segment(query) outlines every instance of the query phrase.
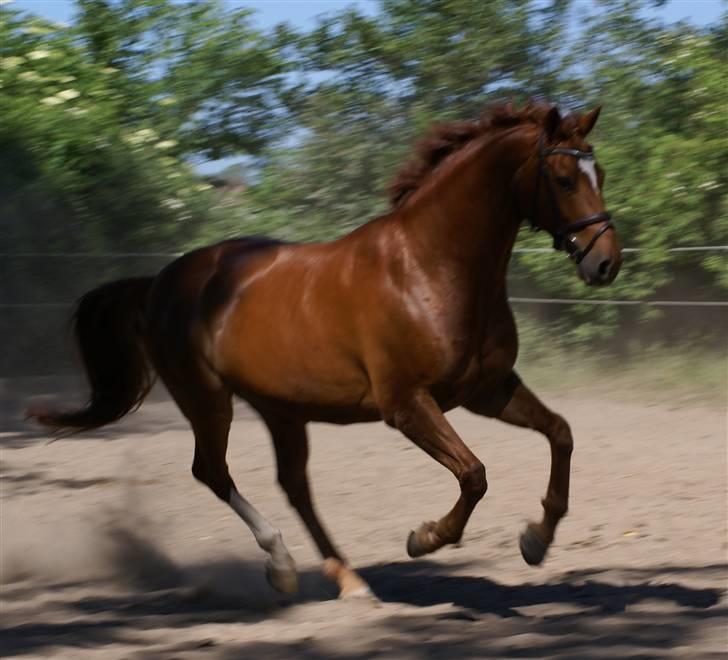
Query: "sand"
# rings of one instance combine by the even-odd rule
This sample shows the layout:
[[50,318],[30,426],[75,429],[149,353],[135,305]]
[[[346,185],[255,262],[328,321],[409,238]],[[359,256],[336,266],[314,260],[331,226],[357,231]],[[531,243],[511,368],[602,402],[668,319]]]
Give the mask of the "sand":
[[191,477],[192,433],[171,403],[153,403],[110,430],[46,445],[44,436],[22,427],[0,434],[2,469],[0,558],[2,571],[0,656],[94,659],[379,658],[728,658],[728,542],[726,518],[726,410],[657,397],[651,403],[597,398],[581,395],[542,397],[570,421],[575,436],[571,508],[542,567],[528,567],[519,555],[517,538],[526,519],[538,517],[548,475],[549,446],[540,435],[456,410],[448,417],[486,466],[490,489],[472,517],[460,547],[448,547],[423,560],[408,560],[404,544],[410,528],[447,512],[458,494],[454,477],[400,435],[380,423],[347,427],[312,425],[311,475],[316,503],[332,535],[379,599],[343,601],[320,575],[320,561],[309,538],[275,482],[272,451],[264,427],[241,406],[232,430],[228,462],[240,490],[279,528],[301,571],[301,592],[292,598],[275,593],[265,582],[262,553],[239,518]]

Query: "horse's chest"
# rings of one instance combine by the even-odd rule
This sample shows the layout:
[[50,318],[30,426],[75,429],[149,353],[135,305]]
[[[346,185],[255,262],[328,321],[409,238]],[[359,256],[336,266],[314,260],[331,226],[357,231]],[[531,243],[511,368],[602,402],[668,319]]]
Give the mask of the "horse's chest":
[[497,389],[512,370],[517,356],[517,338],[513,324],[508,316],[507,322],[491,324],[487,332],[468,337],[455,342],[451,342],[448,348],[450,360],[433,390],[437,399],[444,407],[451,408],[461,405],[469,399],[476,390],[480,392]]

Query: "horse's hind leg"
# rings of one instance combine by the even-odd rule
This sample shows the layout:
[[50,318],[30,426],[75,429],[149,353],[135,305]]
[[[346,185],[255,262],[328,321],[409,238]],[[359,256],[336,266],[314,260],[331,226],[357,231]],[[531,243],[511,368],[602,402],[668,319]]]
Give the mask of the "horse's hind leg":
[[231,392],[223,387],[205,387],[199,382],[193,391],[187,387],[183,393],[178,387],[167,385],[182,411],[191,423],[195,439],[195,450],[192,470],[194,477],[208,486],[218,498],[227,503],[242,519],[250,529],[260,547],[268,553],[267,576],[273,587],[282,592],[291,593],[296,592],[298,583],[295,564],[284,543],[280,532],[245,498],[238,491],[229,473],[226,458],[229,431],[232,418]]
[[551,452],[551,467],[546,496],[542,501],[544,513],[541,523],[529,523],[520,538],[520,546],[523,557],[528,564],[536,565],[542,562],[548,549],[554,538],[556,526],[567,511],[568,507],[570,472],[570,460],[573,448],[573,441],[569,425],[561,416],[548,409],[520,380],[513,372],[504,387],[508,395],[504,397],[499,394],[476,397],[465,406],[476,413],[493,417],[510,424],[533,429],[542,433],[547,437]]
[[276,454],[278,478],[279,483],[309,532],[324,560],[324,572],[327,577],[336,581],[340,590],[340,597],[347,597],[370,593],[366,584],[348,565],[331,541],[316,512],[312,500],[307,472],[309,450],[307,433],[303,423],[292,421],[283,421],[279,418],[270,417],[265,420],[271,434]]

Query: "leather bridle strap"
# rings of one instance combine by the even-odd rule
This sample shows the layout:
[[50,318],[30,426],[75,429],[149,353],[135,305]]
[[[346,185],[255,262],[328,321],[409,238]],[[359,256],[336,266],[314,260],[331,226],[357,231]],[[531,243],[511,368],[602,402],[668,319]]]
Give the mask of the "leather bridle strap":
[[[605,211],[586,217],[565,225],[552,232],[554,249],[559,250],[564,249],[577,264],[581,262],[594,246],[599,237],[612,227],[611,213]],[[539,205],[540,187],[542,178],[546,181],[552,207],[558,219],[562,219],[559,207],[558,200],[546,162],[546,158],[551,155],[568,155],[581,159],[588,159],[593,160],[594,156],[592,152],[577,149],[561,147],[545,148],[545,134],[541,133],[539,140],[539,176],[536,184],[534,200],[534,208],[537,216]],[[604,223],[594,235],[583,250],[579,249],[574,240],[566,240],[574,234],[589,226],[600,222]],[[530,222],[534,229],[538,229],[534,219]]]
[[[586,247],[581,251],[574,241],[560,238],[560,243],[569,255],[578,265],[591,250],[598,239],[608,230],[613,227],[611,222],[609,213],[601,213],[588,217],[592,220],[585,224],[583,220],[568,226],[560,232],[560,236],[567,237],[589,225],[602,221],[605,223],[594,233]],[[575,229],[576,225],[582,225]],[[557,239],[554,237],[555,244]]]

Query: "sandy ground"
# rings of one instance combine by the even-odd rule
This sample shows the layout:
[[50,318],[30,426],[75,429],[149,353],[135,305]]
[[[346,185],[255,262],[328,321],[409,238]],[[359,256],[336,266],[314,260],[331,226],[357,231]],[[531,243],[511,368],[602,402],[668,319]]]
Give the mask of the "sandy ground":
[[239,487],[281,530],[301,572],[302,588],[298,597],[284,597],[270,590],[263,575],[263,557],[243,523],[190,476],[192,440],[184,421],[170,404],[156,403],[102,434],[45,445],[43,437],[19,430],[2,434],[2,610],[0,656],[9,657],[172,659],[301,658],[722,658],[728,656],[726,485],[726,415],[722,408],[663,402],[621,402],[574,396],[543,397],[571,421],[576,441],[571,510],[543,567],[530,569],[520,557],[516,541],[525,519],[539,515],[548,472],[548,445],[539,435],[457,411],[449,417],[486,466],[490,489],[471,520],[461,547],[447,548],[420,562],[407,559],[404,542],[410,528],[447,511],[457,495],[456,481],[445,470],[385,425],[312,426],[312,480],[319,509],[335,539],[374,590],[380,601],[337,601],[331,587],[319,574],[319,560],[303,528],[274,483],[272,451],[262,425],[241,409],[232,431],[229,464]]

